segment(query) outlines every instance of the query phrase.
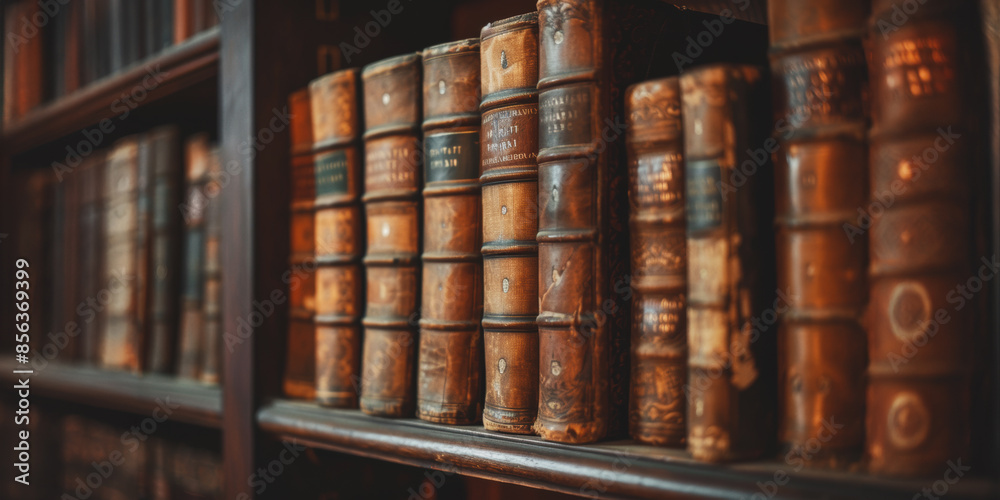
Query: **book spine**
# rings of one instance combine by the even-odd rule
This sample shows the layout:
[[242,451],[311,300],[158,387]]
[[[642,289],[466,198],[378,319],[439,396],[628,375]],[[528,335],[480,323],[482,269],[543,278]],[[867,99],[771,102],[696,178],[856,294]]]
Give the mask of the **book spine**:
[[[867,91],[867,66],[861,41],[869,11],[869,0],[842,1],[824,0],[798,1],[780,0],[769,2],[774,118],[790,124],[775,134],[776,214],[777,287],[789,300],[779,311],[779,396],[780,402],[779,441],[794,455],[814,466],[845,467],[859,459],[863,441],[866,346],[866,332],[860,320],[867,303],[867,236],[845,233],[845,225],[854,222],[859,207],[865,207],[868,194],[867,122],[864,98]],[[820,451],[804,450],[814,442],[824,443]]]
[[90,297],[95,297],[107,284],[103,277],[104,253],[103,249],[102,192],[103,180],[105,168],[105,159],[103,153],[96,152],[82,162],[79,173],[82,179],[82,204],[80,212],[81,238],[81,246],[80,261],[83,265],[79,282],[78,299],[74,312],[81,320],[82,360],[87,363],[96,365],[99,361],[99,352],[103,315],[99,310],[80,305]]
[[[222,227],[222,203],[216,199],[208,202],[205,214],[205,246],[203,274],[204,286],[202,311],[204,324],[202,350],[202,363],[199,378],[205,384],[214,385],[220,383],[220,372],[222,368],[222,350],[221,313],[222,293],[220,243]],[[207,173],[208,177],[205,188],[207,192],[217,191],[221,187],[210,184],[221,175],[221,166],[218,147],[214,147],[209,153]]]
[[772,223],[769,195],[771,184],[769,156],[765,151],[757,155],[750,152],[767,144],[752,135],[768,129],[754,121],[769,115],[771,110],[753,108],[768,101],[759,93],[761,72],[755,67],[714,64],[700,67],[680,75],[685,148],[686,208],[689,265],[688,270],[688,449],[696,460],[715,462],[751,458],[762,453],[770,438],[776,365],[773,328],[775,311],[766,312],[773,288],[768,281],[773,274],[773,234],[767,232]]
[[686,440],[686,397],[684,390],[687,378],[687,330],[686,315],[687,247],[685,227],[684,165],[680,91],[678,77],[672,77],[644,82],[630,87],[625,97],[626,108],[630,211],[632,285],[633,291],[631,348],[632,352],[631,391],[629,411],[630,435],[639,442],[665,446],[681,446]]
[[203,276],[205,245],[204,222],[208,199],[205,195],[206,174],[208,167],[209,144],[207,134],[196,134],[185,141],[185,161],[186,197],[181,209],[185,226],[183,266],[184,271],[181,298],[180,334],[177,358],[177,373],[179,377],[194,380],[199,378],[202,361],[201,352],[204,323],[202,305],[204,286]]
[[982,105],[976,94],[978,76],[973,76],[971,31],[963,27],[974,25],[970,2],[927,1],[901,25],[894,23],[892,3],[878,0],[873,1],[870,23],[869,70],[871,77],[872,127],[870,133],[871,196],[868,215],[870,266],[868,400],[865,444],[871,472],[889,475],[937,475],[945,462],[969,457],[970,391],[969,370],[973,368],[971,341],[976,338],[975,297],[961,295],[980,263],[973,244],[972,188],[977,142],[972,110]]
[[182,175],[179,154],[178,131],[172,127],[165,127],[150,132],[149,139],[153,163],[152,218],[151,268],[149,274],[151,278],[150,318],[151,330],[148,346],[147,370],[156,373],[167,373],[174,367],[180,276],[180,214],[177,208],[180,204],[180,186]]
[[317,297],[316,302],[316,400],[327,407],[357,408],[361,363],[361,318],[364,305],[364,222],[361,198],[363,169],[361,135],[360,70],[348,69],[330,74],[311,83],[309,91],[312,109],[312,133],[297,141],[293,135],[293,144],[306,152],[315,144],[316,224]]
[[538,410],[538,332],[536,322],[538,307],[537,185],[538,121],[538,15],[533,12],[489,24],[481,33],[482,124],[480,153],[482,186],[484,301],[483,321],[485,356],[485,397],[483,424],[489,430],[530,435]]
[[[292,178],[290,240],[290,268],[301,278],[296,286],[289,286],[289,329],[284,384],[284,392],[288,397],[311,400],[315,398],[316,338],[314,320],[316,305],[315,236],[314,211],[316,184],[313,154],[293,155],[291,173]],[[309,97],[307,91],[301,90],[291,95],[289,107],[293,115],[292,132],[299,136],[301,127],[309,127],[311,122]]]
[[479,182],[480,124],[480,63],[478,39],[467,39],[431,47],[423,51],[423,89],[424,175],[423,274],[418,362],[417,415],[422,419],[443,424],[470,424],[478,421],[482,413],[482,273],[481,248],[482,244],[481,191]]
[[415,410],[416,348],[419,303],[421,232],[421,213],[420,188],[422,184],[421,109],[421,63],[419,54],[407,54],[368,65],[363,72],[365,127],[365,186],[363,200],[365,205],[367,228],[367,252],[364,260],[367,286],[360,406],[365,413],[393,417],[413,416]]
[[137,319],[138,309],[138,248],[136,236],[139,223],[138,197],[139,165],[138,157],[140,136],[133,136],[121,140],[115,144],[108,156],[108,174],[104,183],[105,203],[104,230],[106,242],[105,252],[106,272],[105,276],[111,295],[107,308],[101,347],[101,365],[106,368],[139,371],[141,331]]

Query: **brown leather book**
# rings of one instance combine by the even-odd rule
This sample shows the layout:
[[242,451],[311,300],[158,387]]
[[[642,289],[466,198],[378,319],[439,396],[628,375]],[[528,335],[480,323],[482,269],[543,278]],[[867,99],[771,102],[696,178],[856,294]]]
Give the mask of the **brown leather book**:
[[942,463],[969,458],[970,371],[975,366],[972,343],[977,337],[976,298],[966,286],[982,264],[974,244],[972,189],[979,137],[973,115],[975,109],[981,107],[983,97],[977,93],[982,76],[973,70],[974,36],[971,1],[928,1],[900,25],[891,2],[877,0],[872,3],[869,64],[871,79],[872,127],[870,131],[871,200],[853,226],[868,229],[870,258],[869,352],[866,446],[871,472],[890,475],[940,475]]
[[771,193],[773,188],[769,155],[762,148],[766,147],[770,111],[761,80],[761,71],[754,66],[711,64],[694,69],[680,76],[684,127],[687,231],[688,235],[688,339],[689,359],[687,415],[688,449],[696,460],[715,462],[749,458],[762,454],[773,437],[776,374],[775,329],[771,325],[777,320],[773,284],[774,270]]
[[173,42],[176,46],[189,38],[198,31],[195,19],[195,12],[197,8],[197,0],[173,0]]
[[479,420],[482,413],[482,322],[483,294],[481,250],[482,243],[481,190],[479,182],[480,138],[480,66],[479,41],[477,37],[429,47],[423,51],[424,208],[423,263],[417,385],[417,414],[420,419],[443,424],[469,424]]
[[3,122],[9,123],[23,116],[43,101],[44,82],[43,57],[45,33],[31,19],[45,15],[37,1],[28,0],[5,2],[4,21],[4,76]]
[[139,252],[136,235],[139,229],[138,189],[139,179],[139,148],[140,136],[129,136],[115,143],[108,155],[107,175],[104,180],[104,191],[105,281],[111,296],[108,302],[101,340],[100,359],[103,368],[127,370],[136,372],[140,371],[144,352],[141,325],[138,321],[139,308],[138,299],[141,280],[138,259]]
[[181,184],[183,178],[178,130],[172,126],[165,126],[150,131],[146,136],[153,167],[153,179],[151,188],[152,206],[152,231],[150,245],[150,308],[149,312],[150,334],[147,344],[147,371],[158,373],[173,371],[177,338],[179,302],[179,286],[182,274],[181,263],[181,214],[177,208],[181,201]]
[[103,222],[103,180],[105,172],[105,155],[103,151],[97,151],[83,160],[76,173],[81,179],[80,233],[81,237],[79,258],[81,265],[76,296],[78,301],[74,310],[80,325],[81,361],[91,364],[99,364],[100,342],[103,316],[102,310],[85,304],[87,298],[96,296],[108,283],[103,274],[104,253]]
[[[205,211],[204,219],[205,243],[203,269],[204,286],[202,308],[203,329],[202,334],[202,357],[199,378],[203,384],[219,384],[222,367],[222,329],[221,320],[222,288],[220,244],[222,228],[222,201],[216,197],[209,201]],[[205,187],[207,193],[216,193],[223,188],[215,182],[222,172],[218,146],[209,151],[207,170],[208,180]]]
[[364,305],[364,223],[361,200],[363,165],[361,136],[362,132],[360,69],[346,69],[321,77],[310,84],[309,92],[312,110],[312,135],[292,139],[297,150],[307,152],[312,148],[315,155],[316,212],[315,216],[316,280],[316,325],[315,329],[316,399],[321,404],[334,407],[357,408],[361,363],[361,321]]
[[631,289],[628,281],[629,263],[627,228],[628,211],[625,142],[624,89],[632,83],[678,71],[669,52],[681,46],[690,26],[689,14],[660,1],[540,0],[537,4],[539,16],[539,176],[538,191],[539,231],[537,237],[539,253],[539,412],[534,428],[545,439],[567,442],[592,442],[608,435],[621,436],[627,432]]
[[316,187],[313,155],[308,150],[312,135],[312,119],[310,111],[310,97],[307,89],[302,89],[289,96],[289,109],[291,113],[290,133],[292,138],[291,179],[292,190],[291,194],[290,249],[289,267],[302,278],[289,285],[289,323],[284,381],[284,394],[291,398],[311,400],[315,398],[316,380],[316,335],[314,322],[316,291],[314,211]]
[[[845,235],[844,225],[855,221],[858,208],[868,205],[867,121],[866,117],[867,69],[861,38],[867,27],[869,0],[773,0],[769,3],[774,119],[789,124],[775,132],[776,223],[777,287],[789,301],[779,305],[779,438],[787,455],[810,465],[841,467],[857,462],[863,442],[865,375],[867,353],[866,332],[860,320],[867,304],[867,238],[865,234]],[[814,443],[823,443],[817,452]]]
[[184,145],[185,179],[186,196],[180,210],[185,226],[182,287],[181,291],[179,340],[177,356],[177,373],[179,377],[195,380],[199,379],[202,363],[202,353],[204,321],[202,307],[204,288],[204,276],[205,232],[204,228],[205,214],[209,201],[205,193],[210,150],[209,137],[203,132],[187,138]]
[[360,407],[365,413],[393,417],[409,417],[415,414],[416,351],[419,303],[421,232],[421,211],[420,189],[422,185],[421,108],[421,59],[419,54],[406,54],[377,62],[365,67],[363,73],[365,128],[365,185],[363,199],[365,205],[367,228],[367,252],[364,260],[367,286],[364,331]]
[[630,87],[625,96],[629,179],[632,285],[633,289],[631,343],[632,359],[629,416],[630,435],[639,442],[665,446],[682,446],[686,440],[686,396],[683,390],[687,380],[687,323],[686,313],[687,247],[685,220],[683,130],[679,81],[677,76],[640,83]]
[[538,102],[537,92],[538,68],[538,16],[536,11],[491,23],[481,30],[481,91],[482,95],[481,170],[483,225],[484,306],[483,321],[485,356],[485,400],[482,423],[487,430],[524,434],[531,434],[538,408],[538,341],[536,319],[538,312],[537,202]]

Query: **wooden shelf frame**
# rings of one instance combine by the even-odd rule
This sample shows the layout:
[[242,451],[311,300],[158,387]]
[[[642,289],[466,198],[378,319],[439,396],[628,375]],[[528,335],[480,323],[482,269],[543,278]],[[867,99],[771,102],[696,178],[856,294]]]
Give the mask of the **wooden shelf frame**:
[[136,101],[137,109],[173,95],[180,91],[217,76],[219,65],[220,28],[217,26],[197,34],[180,44],[166,48],[162,52],[97,81],[66,96],[40,106],[14,122],[5,126],[0,139],[5,155],[13,156],[112,118],[121,113],[123,105],[115,105],[116,100],[121,99],[123,94],[128,95],[152,75],[161,78],[155,87],[148,91],[143,99]]
[[[884,479],[859,473],[801,470],[797,472],[795,464],[763,461],[726,465],[714,465],[695,462],[682,451],[636,444],[630,441],[615,441],[583,446],[546,442],[535,436],[508,435],[487,431],[480,426],[443,426],[412,419],[389,419],[367,416],[356,410],[325,409],[313,403],[277,400],[257,413],[261,428],[284,440],[343,453],[583,496],[607,498],[747,498],[756,493],[769,497],[758,483],[769,489],[769,482],[787,477],[788,481],[774,490],[778,498],[874,499],[911,498],[934,481]],[[948,498],[999,498],[998,484],[984,478],[966,478],[949,488]]]
[[[211,386],[163,375],[151,374],[138,375],[122,372],[107,371],[89,367],[51,363],[42,370],[30,375],[30,387],[33,395],[104,409],[149,416],[156,407],[166,403],[180,405],[172,409],[168,420],[209,428],[220,429],[222,425],[222,394],[219,386]],[[15,382],[19,375],[12,372],[24,367],[9,360],[0,364],[0,373],[5,382]]]

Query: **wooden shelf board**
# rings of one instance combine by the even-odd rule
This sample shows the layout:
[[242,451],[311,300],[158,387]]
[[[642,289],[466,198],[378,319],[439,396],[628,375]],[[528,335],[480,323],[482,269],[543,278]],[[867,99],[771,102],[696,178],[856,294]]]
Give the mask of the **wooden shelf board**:
[[[787,474],[788,482],[776,488],[777,498],[908,498],[933,484],[934,480],[894,480],[847,472],[795,470],[795,465],[764,461],[729,465],[711,465],[694,462],[682,451],[639,445],[627,440],[582,446],[546,442],[537,437],[507,435],[486,431],[480,426],[441,426],[414,419],[387,419],[367,416],[356,410],[327,409],[312,403],[278,400],[261,409],[257,417],[262,429],[282,439],[343,453],[585,496],[598,495],[602,498],[727,498],[736,497],[771,498],[757,483],[767,485],[780,470]],[[995,483],[983,478],[968,477],[949,487],[948,498],[997,498],[1000,491]],[[942,463],[942,476],[947,465]]]
[[5,126],[0,139],[7,155],[16,155],[88,127],[97,126],[102,120],[112,118],[120,114],[127,106],[117,101],[143,84],[144,79],[152,86],[149,75],[159,76],[161,80],[139,100],[134,101],[139,108],[167,97],[218,75],[220,30],[217,26],[198,34],[178,45],[167,48],[160,53],[97,81],[68,95],[38,107],[16,121]]
[[[31,396],[38,396],[105,409],[149,416],[161,402],[180,405],[173,409],[169,420],[211,428],[222,428],[222,397],[220,388],[157,374],[138,375],[124,372],[105,371],[90,367],[63,365],[51,363],[42,370],[30,375]],[[19,365],[11,361],[0,362],[0,378],[11,383],[21,375],[14,374],[13,370],[23,369],[25,365]]]

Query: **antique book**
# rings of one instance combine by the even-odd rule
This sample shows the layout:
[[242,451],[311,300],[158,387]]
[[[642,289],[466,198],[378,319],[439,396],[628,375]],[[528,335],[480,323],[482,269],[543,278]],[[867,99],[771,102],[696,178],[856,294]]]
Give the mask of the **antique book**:
[[181,202],[181,185],[183,177],[178,130],[170,125],[151,130],[146,136],[152,163],[152,224],[150,240],[150,267],[148,274],[150,281],[149,315],[149,337],[147,343],[147,372],[165,373],[173,371],[177,337],[181,264],[181,213],[177,208]]
[[973,346],[977,337],[976,296],[965,286],[981,264],[975,245],[972,180],[977,177],[979,136],[974,110],[983,106],[982,81],[972,55],[977,52],[975,39],[972,2],[928,1],[902,25],[896,24],[892,2],[874,0],[869,25],[869,61],[872,127],[870,133],[871,199],[854,225],[863,228],[869,225],[870,279],[867,416],[865,445],[871,471],[882,475],[940,475],[942,463],[970,457],[970,370],[974,369]]
[[289,109],[291,113],[290,133],[292,137],[290,219],[290,247],[289,266],[301,279],[289,284],[289,322],[284,380],[284,394],[291,398],[312,400],[315,396],[316,336],[314,323],[316,288],[314,211],[316,179],[314,168],[314,156],[309,150],[312,134],[312,123],[309,91],[303,88],[289,96]]
[[538,341],[536,319],[538,312],[537,202],[538,102],[538,16],[536,11],[491,23],[482,29],[481,38],[482,123],[480,152],[482,185],[484,302],[483,321],[485,360],[485,398],[482,424],[489,430],[523,434],[531,434],[538,408]]
[[480,67],[479,38],[455,41],[430,47],[423,51],[424,215],[423,262],[417,384],[417,414],[420,419],[447,424],[470,424],[479,420],[482,413],[483,356],[481,323],[483,310],[481,189],[479,184],[480,136]]
[[[855,463],[860,456],[864,437],[864,401],[867,348],[866,333],[861,321],[867,302],[867,234],[845,234],[845,224],[855,223],[858,208],[866,206],[868,195],[867,121],[866,117],[867,67],[861,39],[868,26],[869,0],[836,1],[832,0],[773,0],[768,3],[774,119],[789,123],[774,135],[776,229],[777,289],[790,299],[779,311],[779,440],[788,452],[809,464],[842,467]],[[824,443],[820,451],[805,450],[815,442]]]
[[[632,83],[677,72],[679,65],[669,51],[683,47],[684,37],[707,17],[657,1],[539,0],[539,57],[538,250],[539,412],[534,428],[544,439],[567,442],[592,442],[608,435],[621,436],[627,432],[630,315],[632,293],[629,281],[628,214],[623,91]],[[728,45],[721,41],[712,51]]]
[[[202,357],[199,378],[204,384],[219,384],[222,367],[222,320],[221,315],[222,293],[220,243],[222,228],[222,201],[216,197],[208,202],[204,216],[204,251],[203,274],[202,319],[203,323],[201,353]],[[218,147],[213,147],[208,153],[206,193],[217,192],[223,188],[214,180],[219,179],[222,171]]]
[[144,371],[147,357],[148,341],[151,336],[151,324],[148,317],[151,296],[149,283],[152,219],[152,199],[153,161],[147,137],[143,134],[137,137],[136,202],[136,220],[134,232],[135,274],[133,285],[135,291],[133,321],[137,329],[137,334],[142,341],[142,349],[137,353]]
[[182,378],[197,380],[201,371],[204,320],[202,307],[204,288],[204,262],[205,246],[204,219],[208,201],[204,191],[206,186],[210,149],[209,138],[206,133],[198,133],[186,139],[184,145],[185,183],[185,197],[180,209],[185,228],[184,233],[183,270],[180,307],[179,343],[176,356],[177,375]]
[[321,404],[334,407],[357,408],[361,363],[361,319],[364,306],[364,223],[361,200],[363,165],[361,137],[362,131],[360,70],[347,69],[326,75],[311,82],[309,91],[312,113],[312,134],[292,139],[298,151],[307,152],[313,147],[315,158],[315,202],[316,300],[315,333],[316,399]]
[[74,175],[79,175],[81,183],[79,218],[80,230],[79,260],[81,265],[76,296],[78,300],[74,310],[80,325],[80,360],[86,363],[95,364],[99,363],[100,333],[102,329],[103,311],[83,304],[90,297],[96,297],[100,290],[108,286],[103,271],[104,258],[103,215],[103,180],[105,172],[105,155],[103,151],[96,151],[82,161]]
[[107,304],[101,339],[100,362],[103,368],[140,371],[143,358],[143,341],[141,327],[137,320],[140,306],[138,302],[140,281],[138,265],[139,250],[136,235],[139,229],[138,185],[139,181],[139,150],[140,136],[130,136],[116,142],[107,156],[108,163],[103,189],[104,196],[105,280],[109,290],[113,291]]
[[680,76],[684,130],[688,264],[688,365],[687,434],[688,450],[696,460],[715,462],[755,457],[764,452],[773,438],[776,373],[776,310],[780,305],[774,299],[773,275],[774,267],[771,194],[773,190],[770,158],[765,149],[772,139],[765,139],[770,127],[768,100],[763,93],[762,71],[750,65],[711,64],[694,69]]
[[625,93],[630,211],[629,219],[632,269],[631,382],[629,413],[629,434],[639,442],[664,446],[682,446],[686,440],[686,426],[687,336],[686,306],[687,284],[687,244],[685,227],[684,144],[679,81],[677,76],[643,82],[632,86]]
[[45,15],[39,4],[32,0],[4,2],[4,42],[3,123],[8,123],[21,117],[42,102],[45,88],[43,62],[44,38],[48,33],[42,32],[30,19]]
[[363,201],[365,205],[367,232],[367,251],[364,261],[366,272],[366,309],[363,321],[364,330],[360,406],[365,413],[393,417],[410,417],[415,413],[417,331],[419,315],[421,228],[422,151],[420,125],[421,119],[421,59],[419,54],[405,54],[370,64],[363,69],[365,165]]

